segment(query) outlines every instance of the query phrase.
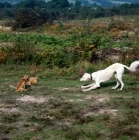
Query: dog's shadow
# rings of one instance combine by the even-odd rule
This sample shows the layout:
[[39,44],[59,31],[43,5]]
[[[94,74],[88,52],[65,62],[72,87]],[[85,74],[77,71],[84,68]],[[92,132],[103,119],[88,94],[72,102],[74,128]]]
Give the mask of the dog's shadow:
[[138,82],[130,82],[132,83],[127,83],[127,85],[131,86],[139,84]]
[[[99,88],[113,87],[117,84],[116,83],[115,81],[110,81],[112,82],[107,82],[101,83]],[[123,83],[126,85],[130,86],[134,86],[138,84],[138,82],[130,82],[128,83]],[[90,84],[91,83],[88,83],[86,84],[83,85],[86,86]],[[121,86],[120,84],[119,86]]]
[[[110,82],[102,83],[101,84],[102,89],[104,87],[111,87],[116,85],[116,82],[112,81],[114,82]],[[131,82],[129,83],[123,83],[126,85],[130,86],[134,86],[138,84],[137,82]]]
[[[101,82],[100,87],[107,87],[111,86],[116,85],[116,82],[112,81],[114,82],[108,82],[102,83]],[[87,84],[82,85],[85,86],[86,86],[90,84],[91,83],[87,83]]]
[[104,87],[110,87],[111,85],[111,87],[116,85],[116,82],[112,81],[114,82],[110,82],[102,83],[101,84],[102,89]]

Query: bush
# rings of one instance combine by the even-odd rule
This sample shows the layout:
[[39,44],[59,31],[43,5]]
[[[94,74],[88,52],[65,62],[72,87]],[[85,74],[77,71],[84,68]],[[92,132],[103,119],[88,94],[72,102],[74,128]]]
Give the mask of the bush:
[[47,20],[46,15],[45,17],[44,13],[38,13],[38,10],[37,12],[31,9],[22,8],[24,9],[19,9],[16,13],[15,20],[15,24],[14,22],[13,29],[15,30],[21,28],[36,27],[36,26],[44,24]]

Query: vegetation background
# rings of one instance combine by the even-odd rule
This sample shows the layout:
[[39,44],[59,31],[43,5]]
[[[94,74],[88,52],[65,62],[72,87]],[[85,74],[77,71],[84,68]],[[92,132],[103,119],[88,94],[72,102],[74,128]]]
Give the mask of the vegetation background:
[[[2,43],[1,52],[1,56],[0,63],[10,63],[17,64],[28,63],[38,65],[43,64],[47,67],[53,67],[55,66],[61,68],[65,67],[67,68],[78,63],[82,61],[92,62],[102,58],[102,55],[100,55],[100,50],[104,48],[133,48],[132,53],[138,48],[138,17],[136,16],[139,12],[139,4],[124,4],[120,6],[114,7],[109,7],[109,8],[97,6],[97,4],[95,8],[91,6],[82,6],[80,1],[76,1],[74,5],[72,5],[66,0],[61,1],[53,0],[48,2],[37,0],[29,0],[20,2],[13,5],[7,2],[0,3],[1,10],[0,15],[1,19],[1,30],[4,30],[0,33],[1,38],[0,39]],[[122,59],[118,61],[125,63],[124,62],[126,57],[125,52],[121,50]],[[127,60],[129,64],[133,60],[138,59],[137,54],[135,54],[134,57]],[[6,47],[3,46],[4,42],[8,42]],[[4,31],[5,30],[12,30],[8,32]],[[131,15],[134,18],[130,18]],[[102,20],[106,20],[102,22]]]

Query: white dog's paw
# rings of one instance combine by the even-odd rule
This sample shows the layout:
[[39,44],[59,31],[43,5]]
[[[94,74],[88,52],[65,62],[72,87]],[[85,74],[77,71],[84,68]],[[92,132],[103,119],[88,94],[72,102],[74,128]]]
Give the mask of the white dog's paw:
[[85,92],[89,90],[84,89],[81,91]]
[[119,89],[119,91],[122,91],[122,89]]
[[113,89],[117,89],[114,87],[110,88]]
[[86,87],[85,86],[81,86],[82,89]]

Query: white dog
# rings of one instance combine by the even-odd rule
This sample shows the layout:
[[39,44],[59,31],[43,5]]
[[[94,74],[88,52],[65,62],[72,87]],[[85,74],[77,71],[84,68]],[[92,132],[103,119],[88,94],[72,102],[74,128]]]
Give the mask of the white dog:
[[100,88],[100,84],[101,82],[105,82],[107,81],[114,75],[117,81],[117,83],[115,87],[112,87],[112,89],[116,89],[121,83],[121,87],[120,90],[122,90],[124,86],[124,84],[122,80],[122,76],[124,72],[124,68],[128,69],[130,71],[135,72],[137,67],[139,66],[139,61],[137,61],[133,62],[130,66],[130,67],[127,66],[120,63],[115,63],[106,68],[107,69],[96,71],[98,72],[94,72],[90,74],[88,73],[84,73],[84,74],[80,80],[81,81],[85,81],[92,80],[96,81],[94,83],[86,86],[82,86],[80,87],[84,90],[82,91],[87,91],[98,88],[99,86]]

